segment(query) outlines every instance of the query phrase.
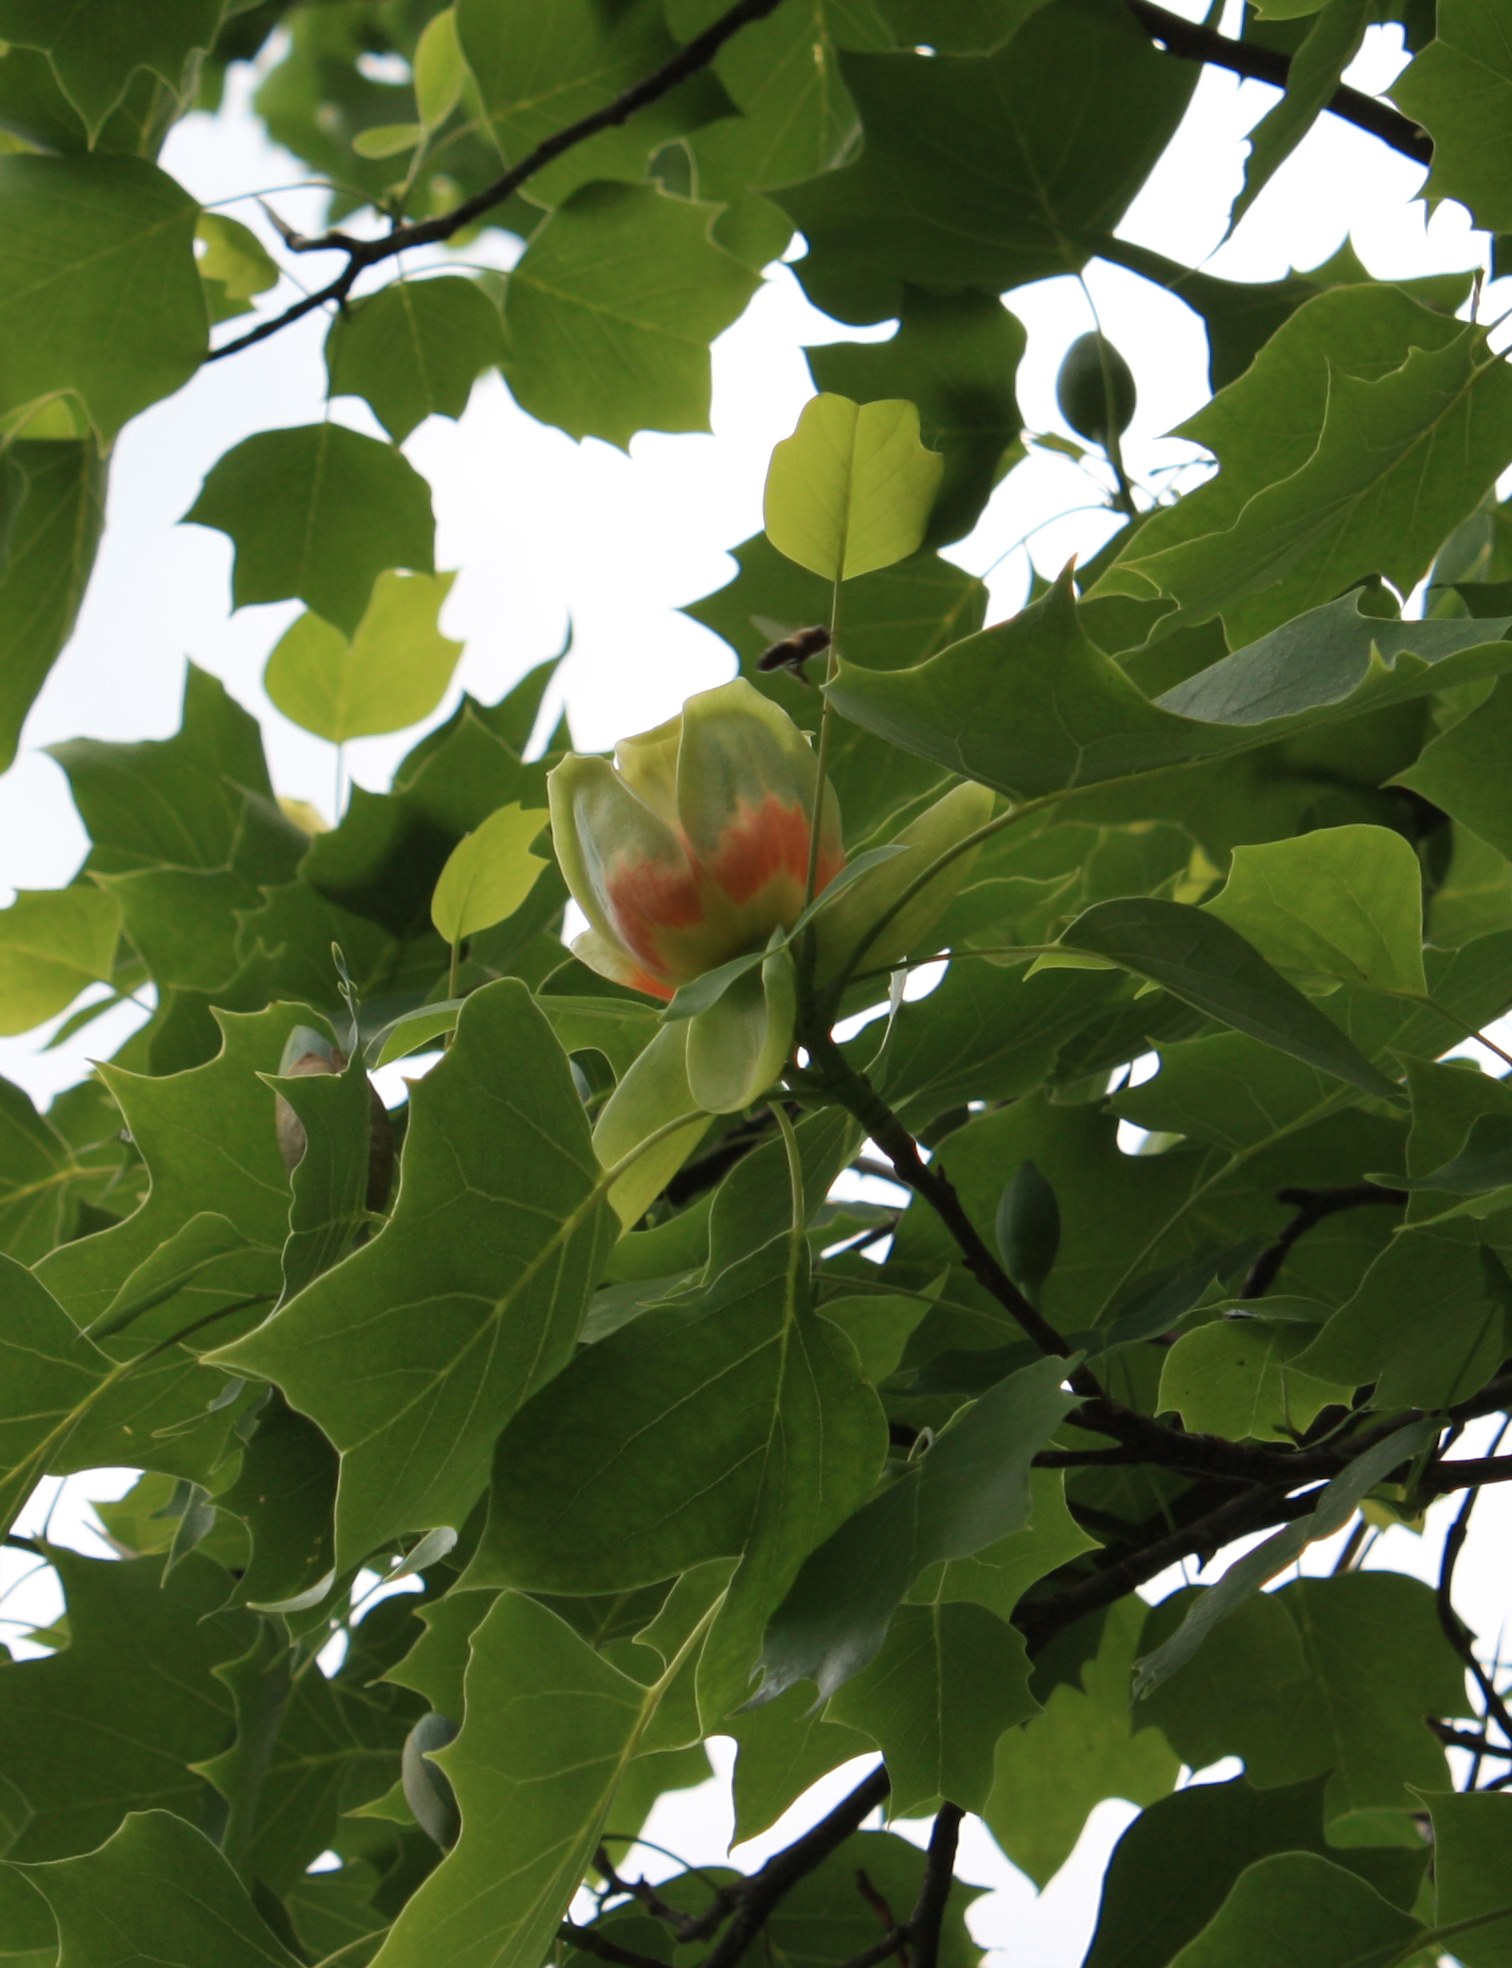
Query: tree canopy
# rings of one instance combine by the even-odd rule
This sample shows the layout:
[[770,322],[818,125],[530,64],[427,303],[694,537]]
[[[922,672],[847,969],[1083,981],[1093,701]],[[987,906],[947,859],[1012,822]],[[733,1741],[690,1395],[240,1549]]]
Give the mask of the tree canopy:
[[[76,879],[0,910],[0,1031],[76,1030],[133,997],[146,1022],[47,1111],[0,1081],[0,1489],[13,1527],[44,1476],[139,1470],[92,1556],[13,1528],[8,1542],[55,1569],[67,1610],[0,1670],[0,1957],[23,1968],[965,1967],[978,1958],[954,1864],[967,1815],[1043,1885],[1106,1797],[1141,1807],[1108,1863],[1085,1968],[1495,1968],[1512,1959],[1512,1682],[1456,1605],[1456,1568],[1512,1399],[1512,1064],[1451,1057],[1512,1007],[1511,380],[1492,303],[1512,215],[1512,0],[1251,0],[1221,25],[1122,0],[0,0],[0,763],[72,632],[100,542],[114,441],[135,416],[320,312],[330,396],[363,400],[382,436],[334,420],[257,430],[216,462],[183,520],[230,538],[234,605],[299,603],[264,673],[277,709],[329,744],[427,724],[390,784],[325,817],[278,793],[255,717],[192,665],[175,737],[55,746],[90,843]],[[401,447],[495,371],[524,412],[580,440],[708,428],[710,351],[780,260],[844,335],[809,352],[816,395],[771,459],[763,526],[692,615],[728,644],[734,678],[609,758],[576,756],[546,666],[435,723],[455,669],[429,484]],[[1119,227],[1182,124],[1205,64],[1274,84],[1232,213],[1236,224],[1319,118],[1344,119],[1424,170],[1423,199],[1461,201],[1488,240],[1487,276],[1376,280],[1351,253],[1256,284],[1159,256]],[[1098,262],[1174,295],[1206,333],[1209,401],[1179,432],[1205,466],[1152,488],[1121,455],[1139,377],[1099,328],[1061,370],[1062,432],[1024,428],[1015,290]],[[1078,459],[1108,507],[1109,543],[989,623],[987,587],[952,557],[1002,485],[1048,452]],[[157,161],[169,132],[256,59],[255,115],[329,194],[325,231],[202,207]],[[738,1835],[765,1832],[822,1775],[869,1757],[850,1795],[754,1871],[649,1863],[634,1844],[657,1800],[705,1780],[712,1737],[732,1738]],[[1369,1561],[1383,1530],[1436,1535],[1450,1518],[1437,1585]],[[1384,97],[1343,81],[1369,30],[1399,33],[1407,63]],[[369,1073],[424,1056],[392,1110]]]

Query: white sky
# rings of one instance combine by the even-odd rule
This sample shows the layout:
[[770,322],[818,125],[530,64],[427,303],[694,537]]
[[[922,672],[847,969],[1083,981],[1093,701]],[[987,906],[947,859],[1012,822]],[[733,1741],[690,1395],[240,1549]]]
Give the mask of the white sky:
[[[496,378],[479,384],[461,424],[431,418],[405,447],[436,492],[438,566],[462,569],[442,625],[467,645],[443,717],[463,687],[489,702],[575,630],[565,694],[578,743],[594,749],[673,714],[687,694],[731,674],[730,652],[676,608],[724,584],[734,569],[724,550],[757,530],[766,459],[811,392],[801,344],[851,335],[811,309],[787,270],[774,269],[746,316],[715,345],[713,435],[636,437],[627,456],[595,440],[579,445],[517,412]],[[317,317],[205,373],[126,429],[115,458],[106,538],[77,634],[34,709],[20,761],[0,782],[0,891],[66,882],[87,848],[61,773],[39,748],[64,737],[159,738],[176,729],[186,657],[210,669],[263,721],[276,788],[332,811],[334,752],[274,713],[260,688],[261,668],[296,604],[229,610],[230,543],[220,533],[176,525],[213,462],[246,434],[323,416],[323,322]],[[1357,130],[1325,117],[1209,266],[1229,278],[1263,280],[1323,261],[1349,236],[1374,275],[1397,277],[1485,264],[1485,240],[1453,204],[1428,219],[1415,194],[1424,172]],[[1124,235],[1194,265],[1218,247],[1243,164],[1243,137],[1275,92],[1207,70],[1184,127],[1123,226]],[[1160,437],[1205,398],[1203,334],[1183,305],[1120,269],[1097,266],[1087,276],[1103,323],[1135,370],[1141,406],[1123,449],[1134,478],[1188,453]],[[972,1916],[984,1944],[1011,1937],[1014,1968],[1076,1968],[1095,1917],[1097,1878],[1128,1808],[1109,1803],[1097,1812],[1077,1854],[1042,1897],[999,1856],[978,1827],[963,1843],[963,1870],[998,1888]],[[991,620],[1012,612],[1025,593],[1025,554],[1004,552],[1033,527],[1035,561],[1047,573],[1097,547],[1111,526],[1086,475],[1067,460],[1044,456],[999,490],[976,532],[953,556],[978,573],[994,564]],[[222,119],[192,118],[171,137],[164,163],[204,203],[289,183],[301,170],[262,139],[237,76]],[[1091,325],[1079,284],[1062,277],[1014,293],[1013,306],[1031,332],[1018,390],[1030,429],[1061,431],[1052,389],[1064,346]],[[1512,1505],[1494,1489],[1483,1500],[1461,1595],[1472,1626],[1495,1636],[1512,1598]],[[0,1070],[44,1100],[121,1040],[137,1015],[127,1009],[52,1054],[38,1051],[45,1033],[0,1043]],[[722,1857],[728,1812],[715,1787],[667,1808],[653,1832],[693,1861]],[[349,746],[347,767],[357,782],[380,788],[416,732]],[[1395,33],[1374,29],[1349,79],[1369,91],[1386,87],[1402,60]],[[53,1521],[53,1535],[93,1550],[86,1479],[75,1479]],[[1377,1554],[1396,1568],[1430,1574],[1440,1532],[1421,1543],[1395,1532]],[[305,196],[274,194],[271,202],[295,224],[313,227],[319,215]],[[4,1608],[46,1620],[51,1602],[33,1587]],[[340,399],[336,418],[377,432],[363,403]],[[809,1817],[854,1781],[854,1771],[804,1801]],[[761,1843],[763,1851],[793,1835],[795,1821]],[[1197,19],[1203,0],[1167,0]],[[248,223],[260,223],[254,205],[227,208]]]

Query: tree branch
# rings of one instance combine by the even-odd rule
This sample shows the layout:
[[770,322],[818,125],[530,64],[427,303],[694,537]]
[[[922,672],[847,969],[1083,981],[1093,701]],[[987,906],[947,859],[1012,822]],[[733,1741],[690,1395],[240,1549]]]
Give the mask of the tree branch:
[[943,1920],[953,1879],[960,1824],[964,1814],[961,1808],[946,1801],[936,1816],[930,1838],[925,1871],[918,1898],[908,1924],[911,1950],[910,1968],[938,1968]]
[[[1292,58],[1276,50],[1229,39],[1212,28],[1186,20],[1147,0],[1124,0],[1129,12],[1172,56],[1226,69],[1244,78],[1260,80],[1282,89],[1287,86]],[[1325,110],[1374,136],[1413,161],[1425,165],[1432,161],[1432,140],[1422,128],[1387,102],[1342,85],[1330,97]]]
[[1443,1496],[1467,1489],[1477,1490],[1487,1484],[1512,1480],[1512,1455],[1449,1460],[1441,1463],[1428,1473],[1418,1487],[1423,1494],[1434,1497]]
[[886,1797],[891,1784],[884,1765],[878,1765],[845,1799],[790,1846],[770,1859],[758,1872],[725,1888],[712,1906],[684,1931],[684,1940],[702,1938],[714,1932],[728,1917],[729,1925],[705,1959],[702,1968],[735,1968],[785,1895],[836,1851]]
[[1295,1213],[1272,1243],[1255,1259],[1241,1285],[1239,1296],[1245,1299],[1259,1298],[1269,1290],[1294,1245],[1319,1223],[1333,1215],[1361,1207],[1405,1205],[1407,1198],[1406,1192],[1367,1182],[1333,1188],[1288,1187],[1277,1191],[1276,1201],[1293,1206]]
[[1307,1516],[1317,1505],[1316,1490],[1292,1499],[1271,1490],[1254,1489],[1232,1498],[1191,1523],[1142,1545],[1062,1587],[1044,1600],[1022,1603],[1013,1617],[1032,1653],[1079,1620],[1126,1595],[1171,1565],[1203,1550],[1213,1551],[1241,1536]]
[[591,1927],[580,1926],[570,1922],[563,1922],[556,1933],[558,1940],[583,1952],[622,1968],[667,1968],[664,1962],[621,1947]]
[[273,317],[209,353],[206,363],[216,362],[263,341],[329,303],[343,304],[363,272],[416,247],[443,242],[503,203],[555,159],[602,131],[625,123],[631,116],[709,66],[727,41],[742,28],[773,13],[782,0],[741,0],[657,69],[603,106],[545,139],[496,180],[449,211],[428,220],[396,225],[386,236],[364,240],[336,230],[309,239],[280,226],[287,246],[297,254],[334,251],[346,254],[346,265],[332,280]]
[[1429,1718],[1427,1725],[1434,1736],[1445,1745],[1467,1750],[1477,1757],[1512,1763],[1512,1749],[1489,1741],[1484,1735],[1455,1727],[1436,1718]]
[[[1016,1285],[975,1228],[949,1178],[935,1164],[925,1161],[912,1134],[861,1072],[856,1071],[828,1032],[805,1033],[804,1041],[825,1089],[859,1121],[886,1156],[896,1179],[928,1202],[959,1248],[966,1268],[1042,1353],[1066,1358],[1073,1349]],[[1102,1389],[1086,1369],[1076,1369],[1070,1383],[1088,1398],[1100,1398]]]
[[[853,1067],[827,1030],[813,1029],[801,1034],[820,1085],[858,1120],[887,1157],[898,1180],[929,1203],[962,1254],[965,1268],[1045,1355],[1066,1358],[1071,1351],[1067,1341],[1018,1288],[971,1221],[952,1182],[936,1162],[925,1161],[911,1132],[862,1073]],[[1091,1369],[1082,1364],[1068,1371],[1068,1383],[1085,1403],[1070,1419],[1074,1425],[1108,1435],[1149,1464],[1245,1482],[1263,1479],[1299,1482],[1294,1453],[1236,1444],[1170,1427],[1109,1398]]]

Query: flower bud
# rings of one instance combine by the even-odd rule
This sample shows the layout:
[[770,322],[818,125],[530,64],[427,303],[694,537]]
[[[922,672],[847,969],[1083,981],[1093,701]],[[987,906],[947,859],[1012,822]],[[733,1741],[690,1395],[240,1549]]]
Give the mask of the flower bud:
[[[816,919],[819,980],[834,976],[856,948],[926,868],[991,818],[995,798],[989,788],[966,780],[943,795],[895,836],[892,844],[904,850],[857,877]],[[930,955],[929,937],[968,875],[976,854],[974,848],[959,854],[886,922],[864,952],[862,967],[875,971],[904,959]]]

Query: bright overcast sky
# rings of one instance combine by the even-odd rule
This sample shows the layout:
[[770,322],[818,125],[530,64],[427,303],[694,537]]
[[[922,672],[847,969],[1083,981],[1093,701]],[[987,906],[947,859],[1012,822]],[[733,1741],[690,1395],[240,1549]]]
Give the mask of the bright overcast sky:
[[[638,436],[627,456],[595,440],[579,445],[517,412],[496,377],[479,384],[461,424],[431,418],[405,448],[435,489],[438,566],[462,570],[442,624],[467,645],[444,716],[462,688],[489,702],[574,633],[564,692],[577,743],[594,749],[673,714],[685,696],[730,674],[730,652],[676,609],[724,584],[734,569],[724,550],[757,530],[766,459],[811,392],[802,343],[849,336],[808,306],[789,271],[776,267],[745,317],[715,345],[712,436]],[[332,813],[334,751],[273,713],[261,689],[262,665],[297,607],[280,603],[229,614],[230,543],[221,533],[176,525],[215,459],[253,430],[318,420],[324,413],[323,319],[316,317],[204,374],[128,427],[114,459],[108,531],[77,634],[28,721],[24,756],[0,782],[0,888],[55,886],[71,878],[87,847],[61,773],[40,748],[68,737],[161,738],[176,728],[186,657],[213,671],[263,722],[275,787]],[[1121,229],[1126,237],[1231,278],[1265,280],[1327,259],[1348,237],[1373,275],[1398,277],[1484,265],[1486,244],[1459,207],[1409,204],[1424,171],[1355,129],[1324,117],[1230,242],[1218,249],[1243,163],[1243,134],[1275,97],[1269,88],[1205,71],[1184,127]],[[1186,307],[1130,274],[1101,266],[1087,276],[1103,324],[1133,366],[1141,402],[1123,451],[1136,481],[1190,453],[1160,438],[1205,398],[1203,332]],[[955,558],[978,573],[992,567],[992,620],[1018,607],[1026,585],[1025,533],[1043,572],[1097,547],[1113,525],[1087,475],[1068,460],[1045,456],[1013,475]],[[1100,1808],[1080,1851],[1041,1899],[980,1836],[963,1846],[963,1871],[1000,1887],[972,1916],[983,1942],[1011,1935],[1014,1964],[1074,1968],[1086,1946],[1106,1847],[1132,1813],[1113,1803]],[[301,171],[267,143],[244,107],[251,83],[236,71],[220,118],[192,118],[170,138],[164,163],[204,203],[261,188],[292,222],[313,227],[319,213],[304,195],[278,192]],[[1060,431],[1052,389],[1064,346],[1092,324],[1079,283],[1062,277],[1014,293],[1030,338],[1018,388],[1029,428]],[[0,1043],[0,1069],[42,1099],[81,1076],[88,1056],[118,1044],[138,1014],[126,1010],[54,1053],[39,1054],[39,1034]],[[1488,1496],[1465,1611],[1473,1624],[1495,1632],[1512,1594],[1512,1522]],[[720,1858],[728,1826],[704,1798],[659,1819],[660,1834],[692,1860]],[[1395,31],[1374,30],[1348,79],[1371,92],[1387,86],[1403,60]],[[353,744],[347,766],[358,782],[381,787],[414,735]],[[1433,1549],[1394,1533],[1389,1562],[1420,1571]],[[365,404],[344,398],[331,414],[377,434]],[[1202,0],[1166,0],[1180,13],[1201,17]],[[254,223],[257,208],[241,202],[228,209]]]

